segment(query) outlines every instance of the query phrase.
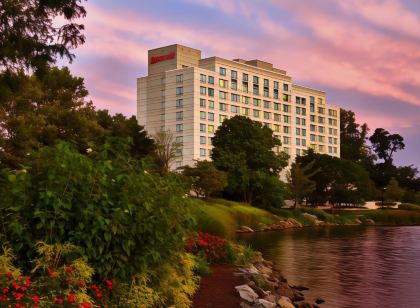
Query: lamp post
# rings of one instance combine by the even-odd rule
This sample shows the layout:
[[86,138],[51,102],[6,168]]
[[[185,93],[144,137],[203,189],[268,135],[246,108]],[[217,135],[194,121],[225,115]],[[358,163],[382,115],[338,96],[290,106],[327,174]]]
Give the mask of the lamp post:
[[381,190],[381,206],[383,209],[384,205],[384,194],[386,190],[386,187],[383,187]]

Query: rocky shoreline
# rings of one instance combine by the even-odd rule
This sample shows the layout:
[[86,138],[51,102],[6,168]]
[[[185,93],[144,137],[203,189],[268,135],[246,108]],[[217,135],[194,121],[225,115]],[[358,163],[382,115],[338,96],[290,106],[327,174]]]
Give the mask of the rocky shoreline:
[[[268,231],[277,230],[281,230],[293,228],[299,228],[306,227],[301,223],[293,218],[289,218],[285,220],[281,219],[271,225],[267,225],[263,223],[259,223],[257,228],[255,230],[250,227],[246,226],[241,226],[241,228],[235,231],[238,233],[247,233]],[[371,219],[365,219],[362,221],[359,219],[355,219],[354,223],[346,224],[341,224],[325,222],[320,220],[314,215],[307,213],[301,215],[311,220],[314,224],[310,226],[334,226],[343,225],[347,226],[368,225],[375,225],[375,222]]]
[[241,299],[240,307],[245,308],[273,308],[277,307],[284,308],[311,308],[320,307],[317,306],[325,301],[320,298],[316,299],[315,303],[306,302],[303,292],[309,288],[301,286],[291,286],[278,270],[275,269],[272,262],[265,260],[260,252],[256,252],[255,258],[249,267],[239,267],[234,275],[241,277],[245,283],[235,287]]

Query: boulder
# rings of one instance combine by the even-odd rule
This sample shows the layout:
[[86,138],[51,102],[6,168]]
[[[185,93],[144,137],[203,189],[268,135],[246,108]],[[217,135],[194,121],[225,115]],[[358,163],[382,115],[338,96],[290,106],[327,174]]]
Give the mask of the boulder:
[[304,286],[298,285],[296,286],[292,286],[292,288],[297,290],[300,291],[305,291],[310,289]]
[[257,294],[260,298],[263,298],[269,295],[269,292],[263,290],[263,289],[256,285],[257,284],[253,281],[249,281],[251,282],[247,283]]
[[242,233],[251,233],[255,231],[251,228],[247,226],[240,226],[242,227],[235,232]]
[[262,299],[257,299],[253,307],[254,308],[275,308],[276,306],[276,304],[272,302]]
[[280,283],[280,284],[278,287],[277,291],[280,296],[285,296],[291,299],[292,300],[294,300],[295,296],[294,291],[287,283]]
[[304,226],[299,222],[296,220],[292,218],[288,218],[286,222],[293,227],[298,228],[300,228]]
[[248,273],[253,274],[259,274],[259,270],[253,265],[251,264],[249,268],[248,269]]
[[240,297],[250,303],[253,303],[258,297],[258,296],[253,289],[249,286],[245,284],[244,285],[240,285],[235,287],[235,288],[239,293]]
[[362,222],[360,219],[356,218],[354,221],[354,223],[359,224],[359,225],[363,223]]
[[295,308],[295,307],[291,301],[290,298],[283,296],[281,296],[277,303],[278,304],[280,308]]
[[296,307],[301,308],[316,308],[317,306],[313,304],[306,302],[302,302],[296,305],[298,306]]
[[365,220],[364,220],[363,224],[366,225],[375,225],[375,221],[371,219],[367,219]]
[[260,222],[258,225],[258,230],[261,231],[267,231],[272,229],[267,225],[263,223]]

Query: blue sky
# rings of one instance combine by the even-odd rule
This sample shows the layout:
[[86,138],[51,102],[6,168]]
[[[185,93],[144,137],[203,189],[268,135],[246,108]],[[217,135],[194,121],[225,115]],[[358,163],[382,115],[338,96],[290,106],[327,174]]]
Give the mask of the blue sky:
[[327,102],[355,111],[359,122],[367,122],[372,131],[378,126],[405,137],[406,149],[395,156],[398,165],[420,165],[420,2],[405,0],[356,0],[348,1],[330,0],[306,1],[284,0],[175,0],[133,1],[90,0],[85,4],[89,15],[82,21],[86,27],[86,44],[75,50],[76,59],[70,66],[74,74],[84,77],[92,100],[96,106],[129,115],[136,113],[136,78],[147,74],[147,49],[178,43],[201,49],[204,57],[215,55],[226,58],[262,59],[288,71],[294,82],[327,91]]

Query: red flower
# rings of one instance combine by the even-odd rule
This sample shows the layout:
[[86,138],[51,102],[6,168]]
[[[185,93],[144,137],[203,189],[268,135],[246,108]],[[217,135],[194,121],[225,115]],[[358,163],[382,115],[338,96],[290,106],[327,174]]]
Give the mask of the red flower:
[[18,301],[24,297],[24,294],[22,293],[15,293],[14,296],[15,294],[15,299]]
[[69,294],[68,299],[68,300],[70,303],[74,303],[75,301],[75,295],[73,294]]
[[89,303],[83,302],[85,303],[81,303],[79,306],[82,308],[91,308],[91,305]]
[[79,282],[82,287],[86,288],[87,286],[85,281],[80,280]]
[[3,294],[7,294],[9,291],[9,289],[7,288],[3,288],[2,292]]
[[95,295],[97,299],[98,297],[98,299],[101,298],[103,296],[101,292],[97,291]]
[[39,302],[40,298],[40,296],[36,295],[34,295],[31,297],[34,302],[37,303]]
[[68,273],[72,273],[73,271],[72,267],[68,266],[70,267],[65,266],[65,271]]
[[16,289],[14,290],[18,290],[20,288],[17,282],[15,281],[14,281],[10,284]]
[[64,299],[55,297],[54,299],[54,303],[56,303],[63,304],[63,300]]
[[107,289],[110,290],[112,290],[113,286],[113,284],[112,280],[105,280],[105,284],[107,285]]
[[50,277],[54,277],[55,276],[55,272],[51,269],[47,269],[48,274]]
[[25,286],[28,287],[31,285],[31,282],[29,278],[27,278],[25,282]]
[[6,272],[6,276],[9,278],[13,278],[11,277],[13,276],[11,272],[9,271],[10,272]]

